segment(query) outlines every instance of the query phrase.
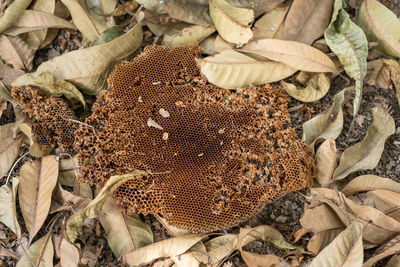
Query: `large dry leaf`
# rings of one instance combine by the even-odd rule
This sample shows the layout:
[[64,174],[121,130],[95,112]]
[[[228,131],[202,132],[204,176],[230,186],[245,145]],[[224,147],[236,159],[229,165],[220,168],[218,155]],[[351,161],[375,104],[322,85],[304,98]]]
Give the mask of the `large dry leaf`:
[[102,211],[99,217],[100,222],[104,229],[107,235],[107,241],[115,257],[118,258],[123,254],[128,252],[153,243],[153,235],[150,227],[146,224],[142,222],[137,214],[133,214],[128,216],[122,214],[120,208],[114,203],[114,199],[110,196],[105,202],[103,206]]
[[177,267],[198,266],[200,265],[200,263],[206,264],[209,262],[208,259],[207,249],[206,248],[202,241],[200,241],[197,243],[189,249],[186,253],[179,255],[173,256],[171,257],[177,266]]
[[208,255],[209,259],[209,264],[215,266],[213,265],[218,265],[221,261],[230,255],[236,248],[237,242],[238,242],[238,238],[236,234],[227,234],[222,236],[216,237],[208,241],[204,244],[207,250]]
[[[43,43],[46,38],[48,30],[46,29],[42,29],[44,30],[40,30],[27,33],[27,34],[24,40],[29,46],[35,50],[39,49]],[[45,12],[50,14],[54,14],[55,10],[56,2],[55,0],[37,0],[33,6],[33,10],[35,10]],[[54,30],[58,31],[59,30],[53,29]]]
[[325,96],[328,91],[330,87],[330,80],[328,76],[324,73],[320,73],[314,75],[307,83],[306,88],[300,88],[293,84],[281,81],[282,88],[283,87],[289,95],[298,100],[304,102],[313,102],[318,100]]
[[214,49],[214,44],[217,36],[216,34],[212,34],[206,38],[200,43],[200,47],[202,48],[203,52],[203,54],[210,55],[215,55],[216,53],[216,51]]
[[34,85],[40,88],[41,92],[47,94],[45,95],[59,97],[63,96],[69,100],[73,105],[76,102],[80,102],[86,111],[87,107],[84,97],[81,92],[72,84],[61,79],[57,79],[52,75],[46,72],[39,73],[34,79]]
[[226,50],[221,53],[211,57],[207,57],[203,59],[198,59],[197,62],[200,67],[202,73],[207,77],[208,81],[220,87],[229,89],[236,88],[245,87],[274,82],[285,78],[293,74],[296,70],[280,62],[258,60],[233,50]]
[[400,194],[389,190],[381,190],[377,189],[379,190],[368,191],[367,193],[363,194],[368,200],[372,200],[375,208],[382,212],[386,215],[396,220],[396,221],[400,221],[400,212],[399,208],[400,198]]
[[0,187],[0,222],[6,226],[16,234],[19,240],[21,236],[21,229],[17,219],[16,204],[16,199],[18,186],[19,182],[18,178],[12,178],[12,187],[6,184]]
[[400,21],[397,17],[396,14],[382,4],[375,0],[364,0],[358,13],[357,23],[364,31],[369,41],[374,42],[378,42],[378,45],[375,49],[384,54],[395,57],[400,58]]
[[130,31],[108,43],[69,52],[45,62],[38,67],[37,71],[31,74],[27,74],[20,77],[12,84],[16,87],[33,83],[33,79],[43,72],[48,72],[57,78],[66,80],[72,83],[84,92],[93,95],[106,88],[106,80],[113,65],[133,53],[140,45],[143,37],[140,23],[133,27]]
[[266,13],[260,18],[255,22],[253,29],[253,39],[258,40],[256,39],[272,38],[281,39],[279,35],[282,33],[283,25],[284,19],[287,12],[290,6],[290,1],[288,1]]
[[0,51],[0,58],[17,69],[23,69],[30,70],[32,67],[32,63],[34,55],[34,50],[29,47],[20,37],[8,37],[5,35],[0,35],[0,47],[2,48]]
[[58,162],[54,155],[46,156],[39,160],[30,163],[28,162],[23,165],[20,172],[19,199],[19,203],[26,227],[29,233],[29,243],[30,243],[43,224],[47,216],[50,209],[52,192],[56,184],[58,175]]
[[249,43],[243,48],[240,51],[261,56],[271,60],[281,62],[295,69],[311,72],[331,72],[335,73],[337,72],[335,64],[329,57],[319,50],[308,45],[299,42],[274,39],[260,39],[262,40],[253,41]]
[[68,220],[66,224],[66,233],[70,241],[75,244],[76,239],[79,237],[78,229],[82,226],[85,219],[88,218],[88,219],[97,217],[100,213],[103,205],[106,200],[115,190],[119,186],[129,180],[134,179],[138,176],[145,175],[146,173],[142,171],[135,171],[135,172],[119,176],[113,176],[109,179],[105,185],[97,195],[90,203],[88,206],[72,215]]
[[6,30],[5,33],[9,35],[15,36],[24,33],[43,29],[54,28],[72,28],[70,29],[76,28],[72,24],[65,20],[61,18],[51,14],[44,12],[32,10],[25,10],[18,20],[13,23],[12,27]]
[[253,33],[250,28],[249,24],[254,20],[254,11],[250,9],[239,8],[232,6],[224,0],[209,0],[210,15],[218,32],[223,39],[231,43],[238,44],[245,44],[253,37]]
[[361,266],[363,261],[363,251],[362,234],[363,224],[359,222],[354,222],[351,224],[333,240],[333,242],[323,249],[313,261],[310,265],[310,267],[333,266]]
[[331,138],[329,138],[323,142],[318,149],[315,158],[317,170],[316,179],[320,185],[324,187],[324,186],[328,185],[331,179],[335,169],[337,165],[337,158],[338,158],[335,140]]
[[168,14],[170,16],[181,21],[193,24],[205,26],[209,26],[213,24],[209,13],[208,1],[204,1],[204,4],[197,1],[185,0],[168,0],[166,1],[160,1],[163,8]]
[[[233,6],[242,8],[253,9],[255,18],[256,17],[258,17],[263,14],[271,11],[284,2],[286,1],[284,0],[227,0],[228,3]],[[206,0],[201,0],[199,1],[204,1],[209,2]]]
[[372,125],[368,128],[366,137],[362,141],[347,149],[343,153],[340,159],[340,162],[333,175],[333,180],[337,180],[345,178],[349,174],[360,170],[373,169],[378,165],[381,155],[384,149],[385,142],[389,137],[395,133],[395,124],[393,119],[386,111],[381,108],[373,108],[372,110],[374,121]]
[[221,53],[222,52],[225,50],[230,50],[234,49],[235,45],[227,42],[222,39],[219,35],[217,35],[214,42],[214,48],[215,52]]
[[307,250],[311,252],[315,255],[316,255],[323,249],[333,241],[342,231],[346,229],[346,227],[341,227],[343,228],[337,228],[325,230],[317,233],[310,239],[307,245]]
[[150,245],[129,252],[123,256],[124,261],[130,265],[139,265],[148,263],[159,258],[166,257],[171,257],[182,254],[192,247],[202,239],[208,235],[206,234],[194,234],[182,236],[166,239]]
[[375,263],[384,258],[391,255],[395,254],[400,253],[400,235],[396,235],[393,239],[387,242],[380,252],[376,255],[372,257],[361,266],[366,267],[370,267],[374,266]]
[[347,196],[352,195],[359,192],[382,189],[380,190],[390,190],[394,192],[400,193],[400,184],[390,179],[386,178],[382,178],[378,176],[372,175],[364,175],[356,177],[352,180],[343,188],[341,192]]
[[73,245],[63,238],[60,245],[60,253],[59,251],[60,261],[61,267],[75,267],[79,266],[79,260],[80,258],[78,249]]
[[[379,245],[388,240],[395,233],[400,231],[400,222],[397,221],[378,210],[367,205],[360,205],[347,198],[341,193],[330,189],[322,188],[312,188],[311,192],[313,196],[322,197],[327,204],[330,201],[339,204],[343,210],[344,209],[357,218],[364,221],[365,227],[363,231],[364,247],[369,248]],[[335,212],[339,215],[336,209]]]
[[182,30],[178,32],[169,34],[165,34],[164,36],[161,44],[165,46],[171,46],[184,45],[192,43],[199,43],[214,32],[216,28],[212,27],[208,27],[199,25],[194,25],[185,28]]
[[333,6],[333,0],[294,0],[293,4],[292,4],[285,20],[283,39],[288,40],[293,40],[307,44],[311,44],[323,34],[329,23]]
[[93,41],[98,38],[100,33],[93,22],[85,8],[81,6],[79,1],[73,0],[61,0],[62,2],[68,9],[71,14],[72,19],[74,23],[83,36],[87,38],[88,40]]
[[19,135],[15,138],[14,138],[16,127],[17,129],[16,123],[11,123],[4,125],[0,126],[0,177],[2,177],[8,173],[18,155],[21,145],[23,139],[23,135]]
[[335,229],[343,229],[347,225],[343,222],[338,213],[337,213],[328,205],[324,203],[321,203],[313,207],[306,209],[300,220],[302,227],[310,231],[315,233],[319,233],[325,231]]
[[0,33],[1,33],[13,24],[21,15],[31,2],[31,0],[14,0],[10,5],[4,12],[2,16],[0,16]]
[[[36,266],[41,267],[53,267],[53,260],[54,250],[51,235],[51,233],[49,232],[30,246],[27,252],[30,258]],[[19,261],[17,262],[16,267],[23,267],[32,266],[31,262],[26,255],[23,255]]]
[[363,81],[367,71],[367,63],[366,61],[368,53],[368,43],[365,35],[361,28],[358,27],[351,19],[349,15],[344,8],[343,0],[335,0],[334,9],[329,27],[325,31],[324,36],[329,48],[336,54],[343,65],[346,72],[349,76],[355,79],[355,85],[356,95],[354,101],[354,106],[353,115],[357,114],[361,99],[363,85]]
[[343,114],[342,107],[354,90],[353,86],[344,89],[335,95],[333,104],[330,109],[326,113],[320,114],[308,121],[303,124],[303,134],[302,138],[305,142],[313,147],[317,144],[325,139],[331,138],[336,139],[340,135],[343,125]]

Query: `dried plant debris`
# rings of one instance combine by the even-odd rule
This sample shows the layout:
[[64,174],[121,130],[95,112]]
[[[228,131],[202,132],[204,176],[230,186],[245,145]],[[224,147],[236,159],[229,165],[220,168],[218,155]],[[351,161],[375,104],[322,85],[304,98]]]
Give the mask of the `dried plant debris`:
[[30,87],[21,88],[19,87],[14,87],[12,91],[12,95],[16,100],[28,117],[34,120],[34,123],[32,128],[36,141],[45,148],[52,148],[57,144],[61,147],[67,150],[72,150],[74,141],[74,133],[77,128],[76,116],[71,108],[66,103],[63,99],[52,96],[48,97],[39,95],[38,91]]
[[118,66],[108,79],[110,90],[101,92],[91,115],[84,122],[92,127],[81,125],[76,134],[76,147],[82,167],[82,181],[103,186],[112,175],[118,175],[140,169],[152,174],[129,181],[118,188],[114,195],[117,202],[126,212],[159,213],[172,225],[197,232],[205,232],[232,226],[249,218],[261,210],[265,203],[273,201],[288,192],[301,189],[311,184],[314,173],[313,150],[300,139],[290,125],[287,109],[287,97],[282,89],[274,89],[268,85],[256,88],[240,89],[232,92],[207,83],[201,76],[195,60],[201,53],[199,46],[189,45],[173,47],[149,46],[132,62],[125,62]]

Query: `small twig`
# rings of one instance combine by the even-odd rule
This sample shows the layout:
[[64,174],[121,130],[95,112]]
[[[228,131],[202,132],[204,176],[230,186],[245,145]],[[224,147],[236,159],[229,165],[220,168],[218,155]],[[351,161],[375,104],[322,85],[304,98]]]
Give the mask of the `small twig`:
[[66,118],[65,118],[61,116],[61,118],[67,121],[69,121],[83,125],[88,127],[92,129],[95,134],[96,134],[95,128],[92,126],[83,122],[77,120]]
[[24,154],[16,161],[15,162],[11,168],[8,174],[5,184],[8,184],[8,182],[11,176],[12,172],[16,166],[25,156],[29,154],[29,152],[27,152]]

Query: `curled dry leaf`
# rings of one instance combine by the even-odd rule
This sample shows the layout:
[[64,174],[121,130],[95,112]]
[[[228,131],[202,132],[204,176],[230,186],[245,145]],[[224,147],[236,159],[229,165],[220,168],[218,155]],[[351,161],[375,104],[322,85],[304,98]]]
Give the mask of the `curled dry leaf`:
[[60,247],[60,261],[61,267],[74,267],[79,266],[79,260],[80,258],[78,249],[73,245],[66,240],[67,239],[62,239]]
[[303,134],[302,139],[308,144],[314,147],[314,145],[328,138],[336,139],[341,132],[343,125],[343,114],[342,107],[354,90],[354,87],[349,87],[344,89],[335,95],[334,100],[332,106],[327,113],[320,114],[308,121],[303,124]]
[[217,35],[213,34],[209,36],[202,41],[201,40],[200,47],[202,48],[203,52],[203,54],[210,55],[215,55],[216,53],[216,51],[214,49],[214,45],[216,38]]
[[153,243],[153,235],[150,227],[146,224],[142,222],[137,214],[133,214],[128,216],[122,214],[120,209],[114,202],[113,198],[109,197],[105,202],[102,208],[102,211],[99,217],[100,222],[104,229],[107,235],[107,241],[115,257],[117,258],[126,253]]
[[364,175],[356,177],[352,180],[343,188],[341,192],[347,196],[352,195],[359,192],[382,189],[380,190],[390,190],[394,192],[400,193],[400,184],[390,179],[386,178],[382,178],[378,176],[372,175]]
[[20,149],[23,139],[23,135],[20,134],[14,138],[15,133],[19,123],[15,122],[0,126],[0,178],[6,175],[14,163]]
[[325,31],[324,36],[329,48],[336,54],[343,65],[346,72],[349,76],[355,79],[355,87],[356,95],[354,101],[354,106],[353,115],[357,114],[361,99],[363,85],[363,81],[367,71],[367,63],[366,61],[368,53],[368,43],[365,35],[362,29],[357,26],[351,19],[348,13],[344,9],[344,5],[342,0],[335,0],[334,9],[329,27]]
[[313,102],[318,100],[325,96],[328,91],[330,87],[330,80],[328,76],[324,73],[314,75],[307,83],[307,86],[304,88],[300,88],[296,87],[296,85],[282,81],[281,82],[282,87],[285,89],[288,94],[294,98],[303,102]]
[[333,241],[342,231],[346,229],[345,225],[341,228],[336,228],[323,231],[316,233],[310,240],[307,245],[307,250],[316,255],[323,249]]
[[373,169],[378,165],[381,155],[384,149],[385,142],[389,137],[395,133],[395,124],[393,119],[386,111],[381,108],[373,108],[372,111],[374,119],[373,124],[368,128],[366,137],[362,141],[347,149],[343,153],[340,159],[340,162],[333,175],[333,180],[337,180],[345,178],[349,174],[360,170]]
[[8,37],[5,35],[0,35],[0,47],[2,48],[0,51],[0,56],[6,63],[11,64],[14,68],[19,69],[23,69],[30,70],[32,67],[32,63],[34,55],[34,50],[29,47],[20,37]]
[[382,212],[386,215],[396,220],[396,221],[400,221],[400,211],[398,208],[398,204],[400,201],[400,194],[389,190],[377,190],[369,191],[361,195],[364,196],[369,200],[372,200],[373,203],[375,208]]
[[162,45],[167,46],[171,46],[184,45],[192,43],[199,43],[214,32],[216,28],[212,27],[208,27],[199,25],[192,25],[194,26],[190,26],[183,29],[179,32],[171,34],[165,34],[162,41]]
[[150,245],[129,252],[123,256],[124,261],[128,264],[132,265],[136,265],[145,264],[150,262],[156,259],[164,257],[171,257],[182,254],[192,247],[202,239],[208,235],[206,234],[194,234],[190,235],[187,235],[166,239]]
[[9,90],[8,89],[3,83],[3,82],[0,81],[0,100],[11,100],[12,98],[12,97]]
[[331,266],[361,266],[363,261],[363,251],[362,234],[363,224],[356,221],[351,224],[333,240],[333,242],[323,249],[313,261],[310,265],[310,267]]
[[200,264],[201,263],[206,264],[209,262],[206,248],[202,241],[200,241],[197,243],[189,249],[186,253],[179,255],[174,256],[170,257],[174,260],[175,264],[179,267],[194,266],[199,266]]
[[335,169],[337,165],[337,160],[338,156],[337,153],[335,139],[329,138],[324,141],[318,149],[315,158],[317,170],[316,179],[320,185],[324,187],[329,184]]
[[256,39],[272,38],[279,39],[283,33],[283,24],[285,16],[290,6],[290,1],[286,1],[288,2],[283,3],[265,14],[255,22],[253,29],[253,39],[258,40]]
[[[336,213],[334,209],[332,209],[330,205],[322,202],[318,202],[315,206],[307,208],[302,216],[300,220],[301,225],[306,229],[314,233],[318,233],[334,229],[341,229],[346,227],[345,221],[344,223],[341,218],[341,214]],[[318,220],[315,219],[318,218]]]
[[192,234],[192,232],[188,230],[179,228],[171,225],[162,217],[156,214],[155,215],[155,216],[157,219],[170,234],[175,237],[178,236],[188,235]]
[[89,204],[91,200],[87,198],[82,197],[78,195],[75,195],[70,192],[65,190],[58,184],[55,188],[53,194],[52,201],[50,209],[50,214],[53,213],[65,210],[76,212],[84,208]]
[[51,14],[44,12],[32,10],[25,10],[22,15],[18,19],[18,20],[13,23],[12,27],[8,28],[5,32],[6,34],[14,36],[24,33],[43,29],[54,28],[68,28],[73,29],[75,28],[72,24],[65,20],[61,18]]
[[16,208],[16,199],[19,181],[19,179],[14,177],[12,180],[12,188],[7,183],[0,187],[0,222],[6,226],[16,234],[18,239],[22,238],[21,237],[21,230],[20,226],[18,222]]
[[197,62],[203,74],[207,77],[208,81],[220,87],[229,89],[234,88],[245,87],[273,82],[283,79],[293,74],[296,70],[283,63],[265,60],[265,61],[258,60],[233,50],[226,50],[221,53],[211,57],[207,57],[203,59],[198,59]]
[[307,44],[311,44],[318,38],[323,35],[324,31],[328,26],[333,6],[334,0],[326,0],[322,1],[318,0],[294,0],[292,4],[285,20],[283,39],[288,40],[293,40]]
[[81,6],[79,1],[69,0],[61,0],[61,1],[68,9],[71,15],[73,21],[76,26],[83,36],[87,38],[88,40],[93,41],[98,38],[100,33],[96,27],[92,19],[89,15],[88,11],[83,7]]
[[358,13],[357,23],[364,31],[367,37],[370,42],[378,42],[378,45],[375,49],[386,55],[400,58],[400,22],[395,13],[394,13],[379,2],[375,0],[364,0]]
[[87,107],[84,97],[81,92],[72,84],[61,79],[56,78],[51,74],[46,72],[42,72],[37,75],[34,79],[33,85],[39,88],[41,92],[49,96],[59,97],[63,96],[73,103],[80,102],[86,111]]
[[378,254],[372,257],[361,266],[366,267],[370,267],[374,266],[375,263],[384,258],[391,255],[396,254],[400,252],[400,235],[396,235],[392,240],[388,241]]
[[283,63],[295,69],[311,72],[330,72],[335,73],[337,72],[335,64],[329,57],[319,50],[308,45],[299,42],[274,39],[260,39],[262,40],[253,41],[244,46],[240,51],[251,54],[267,58],[267,59]]
[[167,1],[160,1],[163,9],[173,18],[189,23],[198,25],[207,26],[213,25],[212,20],[208,11],[209,11],[208,5],[208,1],[203,1],[203,3],[198,1],[184,0],[169,0]]
[[72,83],[84,92],[88,94],[94,95],[106,87],[107,74],[111,71],[113,64],[117,63],[134,52],[140,45],[142,41],[142,30],[140,22],[125,34],[115,39],[108,43],[69,52],[45,62],[38,67],[37,71],[31,74],[26,74],[18,78],[13,84],[15,86],[21,86],[31,84],[33,79],[37,77],[40,73],[47,72],[59,79],[63,79]]
[[240,249],[241,253],[241,255],[246,264],[251,267],[273,267],[280,266],[280,257],[276,256],[277,255],[265,254],[259,254],[246,251]]
[[208,255],[209,259],[209,264],[213,266],[216,265],[217,267],[219,263],[224,259],[230,255],[236,248],[238,242],[238,238],[236,234],[227,234],[225,235],[219,236],[212,239],[208,241],[204,244],[207,250]]
[[[48,29],[42,29],[44,30],[40,30],[27,33],[27,34],[24,40],[32,49],[36,50],[40,48],[46,38]],[[56,2],[55,0],[39,0],[34,3],[33,10],[35,10],[45,12],[50,14],[54,14],[55,10]],[[53,29],[53,31],[56,30],[57,29]]]
[[14,23],[21,15],[31,2],[31,0],[14,0],[10,5],[4,12],[4,13],[0,18],[0,33],[1,33]]
[[262,240],[277,248],[290,250],[297,249],[296,247],[288,243],[280,232],[274,228],[270,226],[266,225],[260,225],[253,228],[241,228],[238,237],[239,247],[242,247],[258,239]]
[[66,224],[66,233],[70,241],[75,244],[76,239],[79,237],[79,232],[78,234],[79,227],[83,225],[84,220],[87,218],[93,218],[97,217],[100,213],[103,205],[106,200],[115,190],[119,186],[129,180],[134,179],[138,176],[146,174],[145,172],[141,171],[135,171],[135,172],[119,176],[113,176],[109,179],[105,185],[97,195],[90,203],[88,206],[72,215],[68,220]]
[[253,33],[250,28],[249,24],[253,22],[254,18],[254,11],[251,9],[239,8],[232,6],[224,0],[209,0],[210,15],[218,32],[223,39],[231,43],[238,44],[245,44],[253,37]]
[[[339,204],[342,210],[348,211],[349,215],[353,215],[364,222],[365,226],[364,231],[363,229],[364,248],[370,248],[382,244],[392,237],[394,232],[400,232],[400,223],[392,218],[384,214],[380,211],[370,206],[357,204],[343,195],[342,193],[330,189],[322,188],[311,188],[311,193],[315,196],[323,198],[326,203],[333,202]],[[344,212],[335,210],[336,214],[340,216],[342,221],[349,220],[348,217],[344,217],[339,214]],[[348,221],[345,225],[349,225]]]
[[19,197],[19,203],[26,227],[29,233],[29,243],[30,243],[43,224],[47,216],[50,209],[51,199],[52,192],[56,184],[58,175],[58,162],[54,155],[44,157],[40,160],[35,161],[31,163],[27,162],[21,168],[20,174]]
[[[51,235],[51,233],[49,232],[30,246],[27,252],[30,258],[36,266],[41,266],[48,267],[53,266],[53,262],[54,250]],[[23,255],[19,261],[17,262],[16,267],[23,267],[32,266],[32,265],[27,256]]]

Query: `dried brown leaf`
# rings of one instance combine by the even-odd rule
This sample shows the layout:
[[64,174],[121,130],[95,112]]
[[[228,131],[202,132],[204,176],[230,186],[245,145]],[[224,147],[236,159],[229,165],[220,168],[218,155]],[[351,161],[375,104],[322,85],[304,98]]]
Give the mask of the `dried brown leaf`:
[[321,144],[317,151],[315,158],[317,170],[316,179],[320,185],[325,186],[329,183],[331,179],[335,169],[337,165],[337,160],[338,156],[337,153],[335,140],[331,138],[328,138]]
[[29,233],[29,243],[30,243],[43,224],[47,216],[50,209],[52,192],[56,184],[58,175],[58,162],[54,155],[44,157],[40,160],[35,161],[31,163],[28,162],[23,165],[20,172],[21,178],[20,177],[19,195],[18,193],[21,211],[27,228]]
[[293,84],[281,81],[282,88],[283,87],[289,95],[298,100],[304,102],[313,102],[318,100],[325,96],[328,91],[330,87],[330,80],[328,76],[324,73],[320,73],[314,75],[307,83],[306,88],[300,88]]
[[2,48],[0,51],[0,56],[6,63],[11,64],[14,68],[18,69],[22,69],[29,70],[32,68],[32,63],[34,55],[34,50],[29,47],[20,37],[8,37],[5,35],[0,35],[0,47]]
[[[30,246],[27,252],[30,258],[36,266],[40,266],[47,267],[53,266],[53,258],[54,252],[52,240],[50,231],[49,232]],[[16,267],[23,267],[32,266],[31,262],[26,255],[23,255],[19,261],[17,262]]]
[[74,267],[79,266],[79,260],[80,258],[78,249],[73,245],[66,240],[67,239],[62,239],[60,247],[60,261],[61,267]]
[[372,125],[368,128],[366,137],[360,142],[351,147],[346,149],[341,156],[339,165],[336,169],[333,175],[333,180],[337,180],[345,178],[349,174],[356,171],[375,168],[379,162],[382,153],[384,149],[385,142],[391,135],[395,133],[395,124],[393,119],[389,114],[389,113],[381,108],[373,108],[372,110],[374,121]]
[[207,26],[213,25],[209,12],[207,2],[201,3],[197,1],[183,0],[170,0],[166,1],[162,1],[161,5],[168,15],[176,19],[189,23],[198,25]]
[[13,24],[21,15],[31,2],[31,0],[14,0],[10,5],[0,17],[0,33],[1,33]]
[[5,184],[0,187],[0,222],[6,226],[16,234],[18,239],[20,239],[22,234],[20,226],[18,222],[16,208],[16,199],[19,182],[19,179],[14,177],[12,180],[12,186]]
[[308,44],[312,44],[317,39],[322,36],[330,21],[334,0],[326,0],[322,1],[318,0],[294,0],[292,4],[285,20],[283,39],[286,40],[292,40]]
[[341,192],[347,196],[352,195],[359,192],[375,190],[389,190],[395,192],[400,193],[400,184],[390,179],[386,178],[382,178],[378,176],[372,175],[363,175],[357,177],[352,180],[343,188]]

